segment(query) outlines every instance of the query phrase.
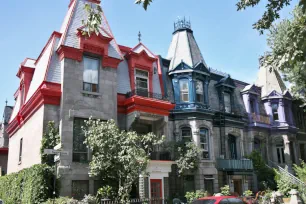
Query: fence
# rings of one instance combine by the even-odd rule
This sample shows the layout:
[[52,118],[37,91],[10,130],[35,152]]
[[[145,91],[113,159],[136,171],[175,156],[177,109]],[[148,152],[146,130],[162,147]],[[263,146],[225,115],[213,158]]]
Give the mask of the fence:
[[146,198],[140,199],[142,198],[138,198],[136,199],[132,199],[124,203],[116,201],[107,200],[101,201],[101,204],[168,204],[168,203],[170,204],[167,199],[159,198]]

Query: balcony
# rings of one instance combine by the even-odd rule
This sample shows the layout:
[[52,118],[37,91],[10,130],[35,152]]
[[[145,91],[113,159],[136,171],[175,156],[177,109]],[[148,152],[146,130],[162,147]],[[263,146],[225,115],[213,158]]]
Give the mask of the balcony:
[[271,118],[267,115],[260,115],[255,113],[251,113],[250,116],[251,122],[254,123],[270,124],[271,124],[270,119]]
[[253,165],[252,160],[246,159],[235,160],[233,159],[217,159],[217,169],[223,171],[241,171],[239,172],[248,171],[253,171]]
[[126,98],[130,98],[134,96],[139,96],[147,98],[157,99],[158,100],[169,101],[169,98],[165,96],[161,95],[163,94],[149,92],[145,90],[140,89],[136,89],[126,93]]

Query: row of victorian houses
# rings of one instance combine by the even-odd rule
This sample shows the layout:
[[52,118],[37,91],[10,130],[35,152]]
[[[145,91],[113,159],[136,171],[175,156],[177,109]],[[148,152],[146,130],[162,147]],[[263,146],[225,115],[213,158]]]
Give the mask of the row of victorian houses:
[[148,175],[141,175],[132,195],[139,197],[172,197],[177,194],[184,195],[186,191],[204,189],[211,193],[219,192],[219,188],[227,184],[233,192],[241,194],[246,190],[256,190],[258,186],[253,170],[252,162],[244,157],[254,150],[260,151],[266,162],[272,162],[281,166],[288,165],[290,170],[292,165],[306,159],[306,116],[301,102],[294,100],[275,68],[261,65],[258,72],[258,77],[255,84],[249,84],[233,78],[226,74],[210,68],[206,63],[197,44],[189,21],[179,20],[175,23],[167,56],[161,56],[153,53],[141,42],[132,48],[117,43],[103,13],[99,35],[84,37],[81,32],[87,29],[82,24],[82,19],[87,19],[83,6],[87,3],[94,7],[99,4],[100,0],[71,0],[66,17],[59,32],[53,32],[39,55],[36,59],[26,58],[21,64],[17,73],[20,83],[14,95],[15,101],[14,108],[6,106],[0,132],[0,164],[3,175],[15,172],[41,162],[40,151],[42,136],[49,121],[54,121],[59,129],[62,150],[69,151],[69,155],[61,155],[58,164],[58,173],[61,179],[61,195],[66,196],[76,195],[75,189],[82,189],[83,194],[94,193],[101,184],[88,174],[88,162],[91,154],[83,143],[84,137],[80,128],[84,120],[90,117],[106,120],[114,118],[121,130],[134,130],[140,134],[152,132],[158,135],[165,135],[168,141],[193,141],[201,150],[200,165],[197,170],[178,177],[170,154],[161,150],[152,153],[152,159],[147,169]]

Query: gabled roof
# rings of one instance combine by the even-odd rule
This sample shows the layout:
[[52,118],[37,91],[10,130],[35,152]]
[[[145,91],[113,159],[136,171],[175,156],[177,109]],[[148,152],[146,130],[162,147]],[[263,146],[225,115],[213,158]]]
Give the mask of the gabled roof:
[[257,86],[253,84],[250,84],[246,86],[245,87],[241,92],[242,93],[247,93],[245,92],[252,93],[258,95],[259,95],[259,91],[260,93],[259,88],[258,86],[257,88]]
[[182,61],[192,68],[194,68],[197,64],[201,62],[207,67],[207,66],[202,55],[200,50],[196,42],[191,29],[182,29],[175,32],[174,32],[171,44],[170,45],[168,52],[167,59],[171,60],[171,62],[169,68],[169,72],[176,68]]
[[144,44],[140,42],[139,44],[138,44],[133,48],[130,50],[132,51],[139,54],[144,51],[148,56],[152,58],[156,58],[156,57]]
[[237,87],[236,86],[234,81],[228,74],[228,76],[223,78],[215,85],[216,87],[221,86],[227,86],[233,88]]

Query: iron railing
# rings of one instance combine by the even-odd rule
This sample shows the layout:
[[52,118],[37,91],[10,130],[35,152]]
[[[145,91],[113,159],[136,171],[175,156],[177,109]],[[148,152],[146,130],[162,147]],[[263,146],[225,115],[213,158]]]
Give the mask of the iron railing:
[[160,100],[169,101],[169,98],[163,95],[164,94],[149,92],[144,90],[138,89],[136,89],[126,93],[126,98],[129,98],[136,95],[136,96],[140,96],[143,97],[156,99]]
[[251,113],[251,118],[252,122],[256,122],[268,124],[271,124],[270,119],[271,118],[267,115],[263,115],[254,113]]
[[118,201],[107,200],[101,201],[101,204],[167,204],[171,202],[168,202],[168,199],[160,198],[135,198],[137,199],[132,199],[123,203]]
[[228,171],[253,171],[253,165],[252,160],[246,159],[234,160],[236,159],[217,159],[217,167],[219,170]]

